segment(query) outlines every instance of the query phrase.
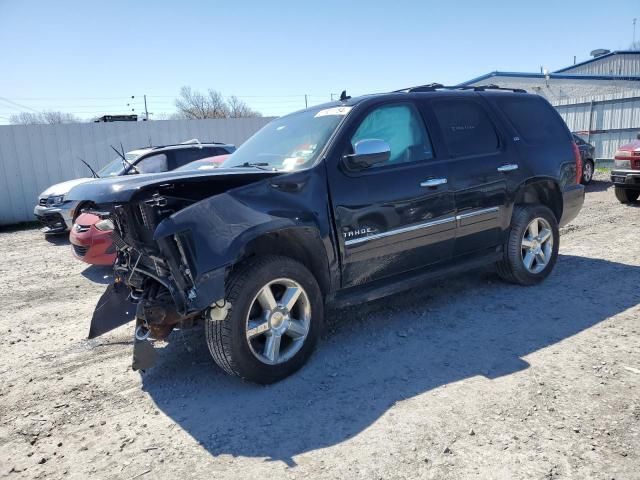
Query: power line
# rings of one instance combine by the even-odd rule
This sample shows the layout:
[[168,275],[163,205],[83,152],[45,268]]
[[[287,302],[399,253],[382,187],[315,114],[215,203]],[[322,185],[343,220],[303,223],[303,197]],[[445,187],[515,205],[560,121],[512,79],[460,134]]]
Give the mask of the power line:
[[12,101],[3,97],[0,97],[0,101],[1,100],[8,104],[16,106],[20,108],[24,108],[33,112],[38,113],[34,108],[33,110],[32,108]]

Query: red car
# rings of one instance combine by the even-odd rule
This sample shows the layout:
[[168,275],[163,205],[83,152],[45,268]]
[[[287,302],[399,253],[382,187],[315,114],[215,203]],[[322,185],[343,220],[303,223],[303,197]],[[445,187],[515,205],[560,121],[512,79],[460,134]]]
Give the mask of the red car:
[[95,215],[88,213],[82,213],[76,220],[71,230],[69,238],[73,248],[73,253],[75,257],[89,264],[104,265],[112,265],[116,257],[115,248],[112,242],[112,237],[113,225],[110,220],[102,219]]

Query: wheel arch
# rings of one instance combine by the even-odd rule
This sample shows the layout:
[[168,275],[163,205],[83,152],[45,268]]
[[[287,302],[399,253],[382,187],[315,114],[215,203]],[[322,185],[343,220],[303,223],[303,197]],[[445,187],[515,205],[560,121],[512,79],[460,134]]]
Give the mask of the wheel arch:
[[317,281],[324,298],[332,291],[332,285],[329,265],[324,244],[317,229],[309,227],[290,227],[266,232],[256,236],[247,242],[243,250],[232,264],[236,265],[256,256],[271,255],[279,255],[294,259],[302,264],[313,274]]
[[78,203],[77,207],[73,211],[72,220],[74,223],[76,219],[82,214],[82,210],[89,208],[94,208],[96,204],[92,201],[87,200],[83,200]]
[[548,207],[553,213],[559,223],[562,217],[563,209],[563,198],[561,190],[557,182],[550,178],[535,178],[527,181],[521,185],[516,192],[514,199],[514,205],[540,204]]

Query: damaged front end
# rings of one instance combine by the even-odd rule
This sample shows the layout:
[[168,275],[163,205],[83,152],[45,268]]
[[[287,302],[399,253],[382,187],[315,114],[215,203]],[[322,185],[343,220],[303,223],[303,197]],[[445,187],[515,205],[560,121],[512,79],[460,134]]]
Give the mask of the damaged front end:
[[[114,281],[100,298],[93,315],[88,338],[94,338],[131,321],[136,320],[133,362],[133,370],[146,370],[154,364],[156,355],[151,341],[165,339],[174,329],[191,327],[204,317],[213,302],[224,302],[224,284],[228,260],[218,255],[197,248],[192,232],[201,223],[205,224],[204,232],[223,232],[215,241],[229,244],[233,239],[224,237],[225,228],[229,233],[229,218],[221,218],[219,208],[211,208],[211,198],[229,197],[224,191],[271,176],[267,173],[248,173],[244,175],[197,177],[135,187],[129,199],[119,191],[117,197],[125,201],[114,202],[109,204],[101,203],[96,214],[113,222],[113,240],[117,255],[114,265]],[[242,218],[242,207],[236,204],[232,211],[225,212],[235,218]],[[243,222],[235,223],[238,233],[248,226]],[[189,212],[184,218],[175,220],[174,215]],[[251,210],[252,221],[256,221],[255,212]],[[225,199],[216,201],[225,205]],[[200,238],[197,242],[208,244]]]

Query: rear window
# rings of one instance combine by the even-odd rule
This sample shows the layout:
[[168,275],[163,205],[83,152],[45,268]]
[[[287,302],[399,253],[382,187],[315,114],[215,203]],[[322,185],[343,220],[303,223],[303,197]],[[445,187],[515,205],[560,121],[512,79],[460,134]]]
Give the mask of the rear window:
[[450,154],[456,157],[494,153],[499,147],[499,140],[492,122],[483,108],[477,102],[460,99],[434,101],[433,109],[440,124],[444,139]]
[[535,144],[567,140],[567,132],[565,124],[559,116],[551,106],[541,99],[534,97],[524,97],[508,96],[510,97],[496,98],[496,102],[501,109],[507,116],[517,131],[521,139],[528,143]]

